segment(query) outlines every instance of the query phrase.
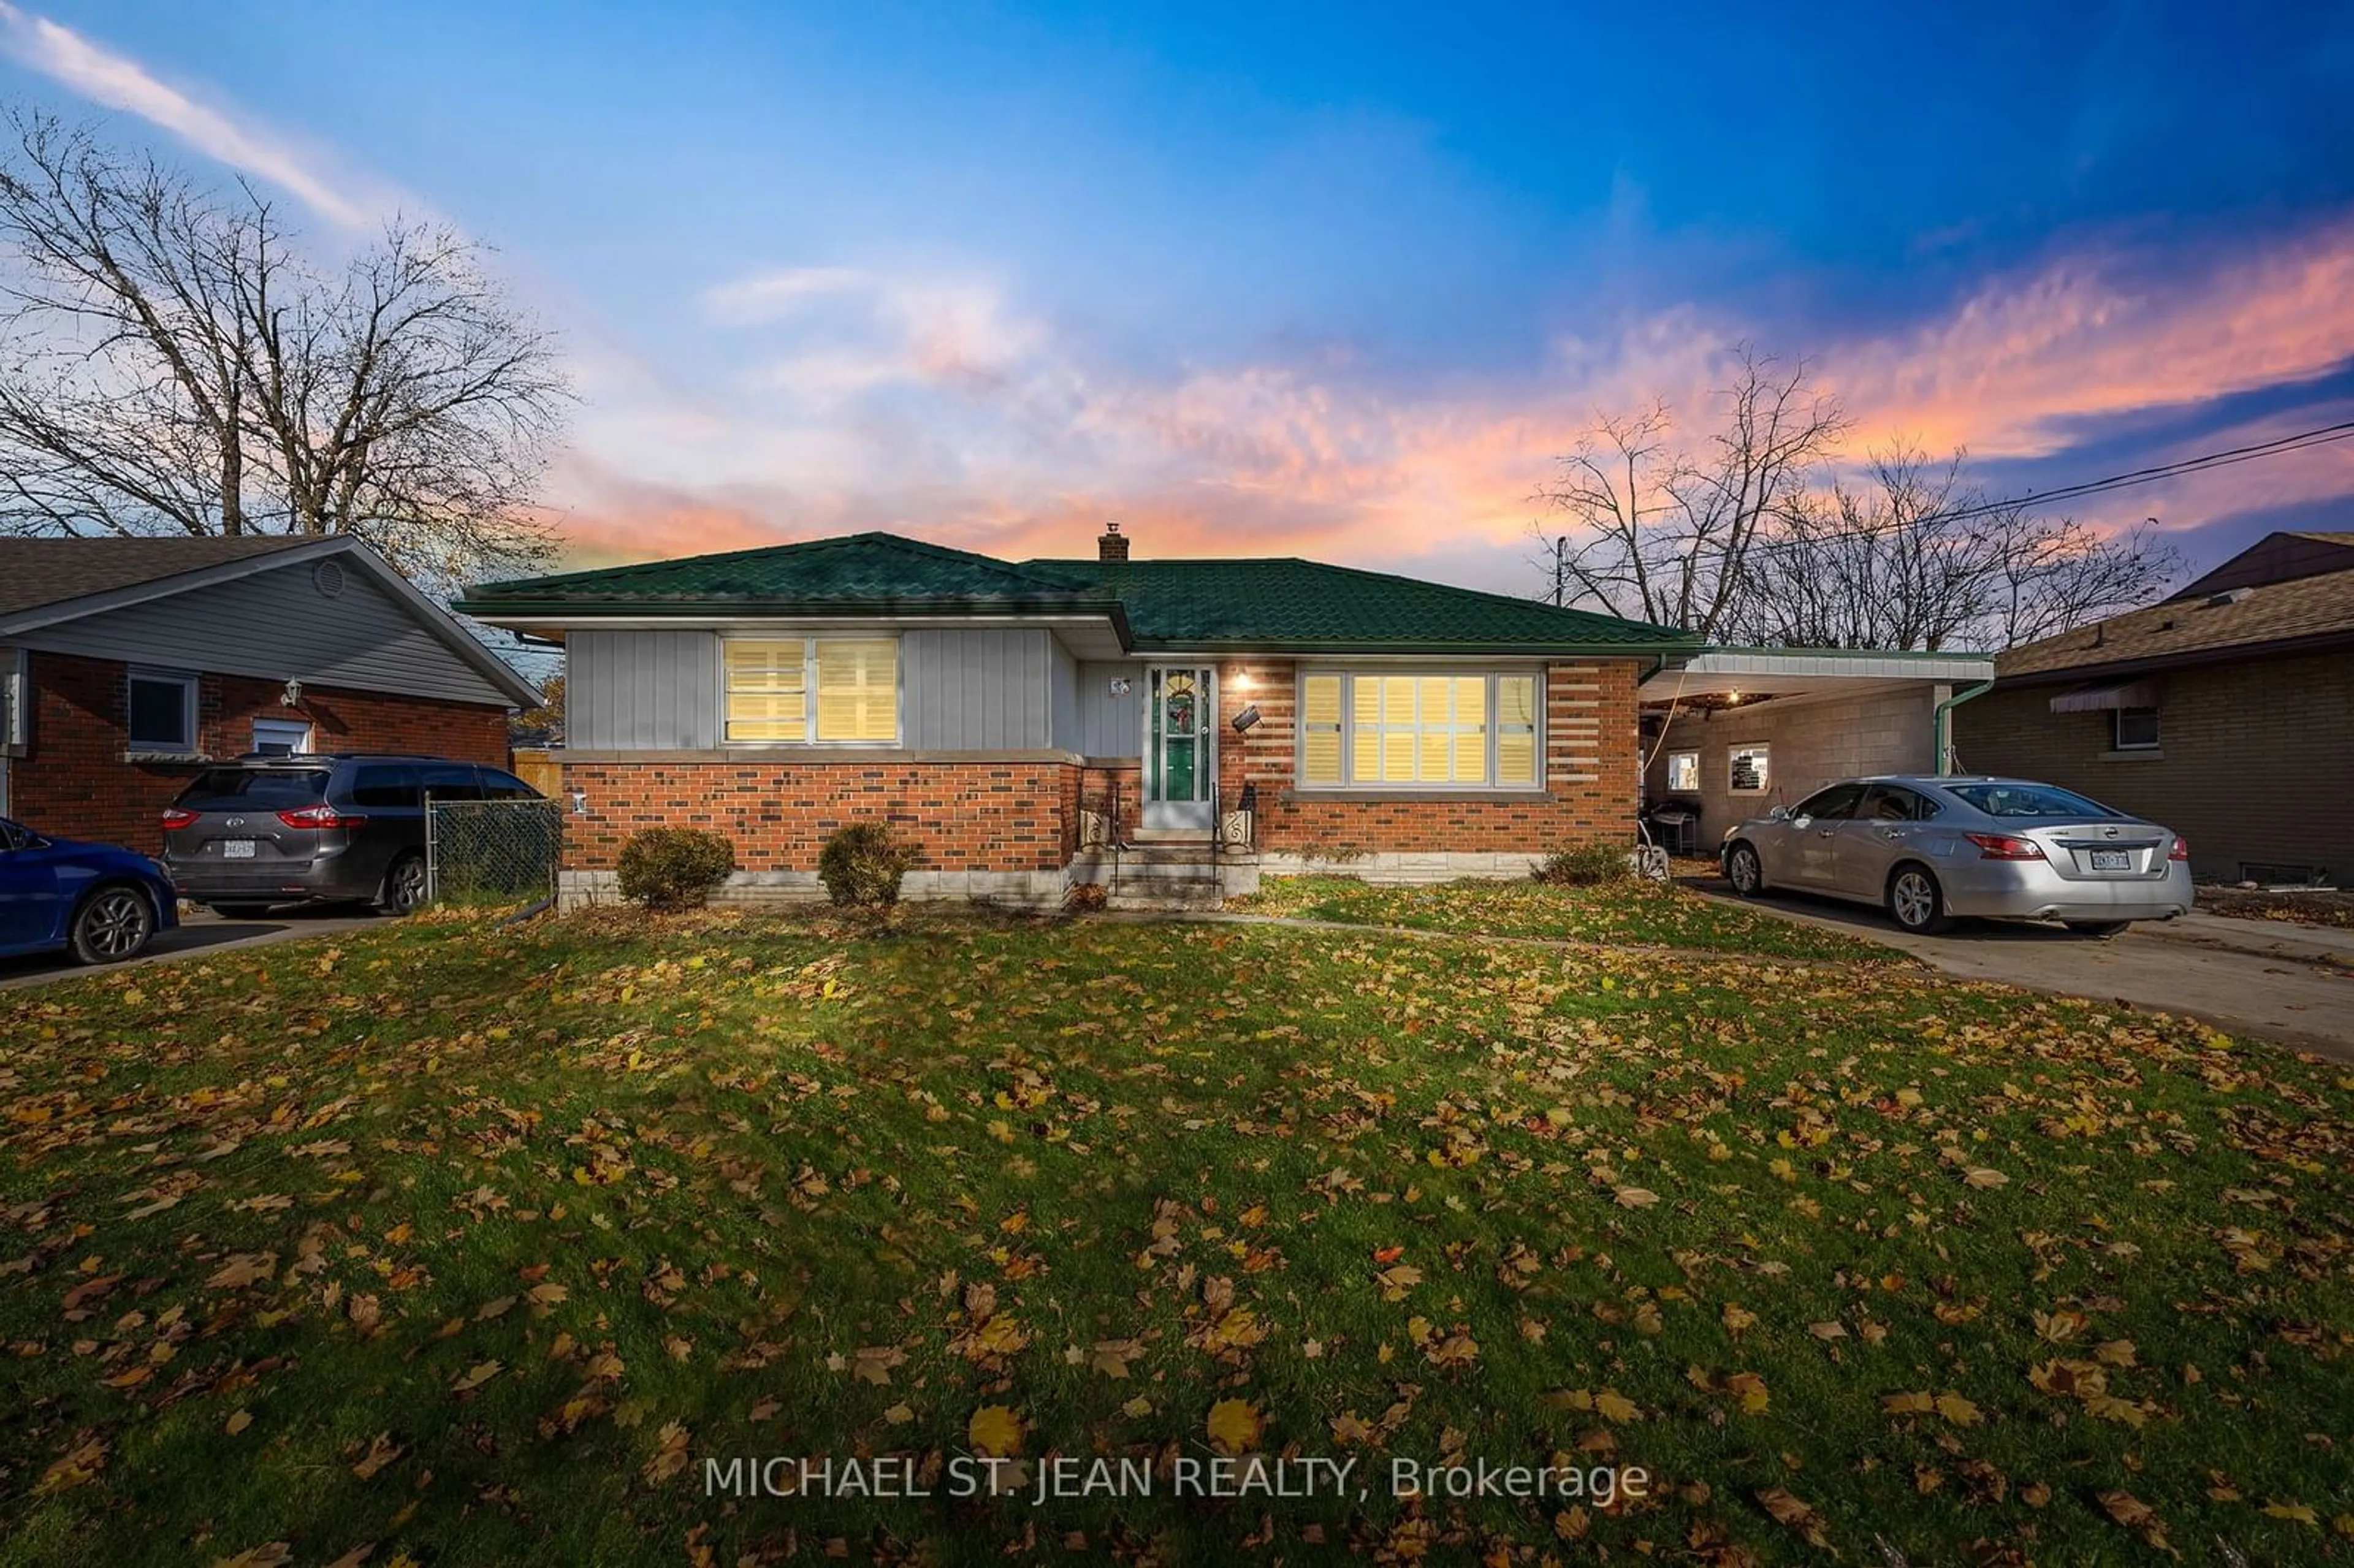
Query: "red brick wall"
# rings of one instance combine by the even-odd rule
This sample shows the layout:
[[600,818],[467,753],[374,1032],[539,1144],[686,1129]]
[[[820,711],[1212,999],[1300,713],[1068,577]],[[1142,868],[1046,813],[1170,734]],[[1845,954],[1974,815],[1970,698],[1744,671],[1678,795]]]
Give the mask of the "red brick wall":
[[[1221,668],[1221,791],[1230,806],[1246,781],[1257,785],[1259,847],[1275,852],[1353,850],[1379,853],[1543,852],[1587,842],[1631,842],[1639,798],[1639,744],[1637,730],[1638,665],[1630,660],[1551,665],[1545,675],[1544,791],[1534,796],[1462,798],[1434,791],[1385,799],[1343,789],[1328,794],[1296,788],[1296,664],[1286,660],[1239,660]],[[1258,707],[1263,722],[1238,736],[1229,720],[1246,705]]]
[[738,868],[748,871],[815,871],[824,838],[853,820],[887,820],[924,848],[922,869],[935,871],[1058,870],[1068,863],[1076,836],[1076,765],[1054,762],[938,763],[681,761],[650,760],[642,762],[566,762],[565,789],[586,795],[586,815],[568,819],[566,841],[567,869],[610,869],[631,833],[655,825],[704,827],[725,833],[736,842]]
[[1117,794],[1118,825],[1124,842],[1131,841],[1140,829],[1141,761],[1114,763],[1105,766],[1088,766],[1079,770],[1077,785],[1085,808],[1091,810],[1104,810]]
[[[67,837],[101,840],[154,853],[162,849],[158,814],[199,769],[196,764],[125,763],[129,669],[124,663],[35,652],[28,655],[33,721],[28,754],[9,763],[11,814],[43,831]],[[308,718],[313,727],[313,746],[320,750],[416,752],[504,766],[508,755],[505,709],[426,698],[305,685],[300,708],[282,706],[283,682],[206,673],[197,679],[198,749],[212,757],[234,757],[249,749],[255,717]]]
[[[1052,762],[760,761],[649,758],[642,761],[566,761],[564,789],[586,793],[588,816],[570,819],[566,851],[568,870],[610,869],[631,833],[654,825],[703,826],[730,836],[744,871],[814,871],[824,837],[851,820],[889,820],[925,847],[925,869],[949,871],[1060,870],[1076,853],[1080,805],[1099,810],[1117,778],[1122,830],[1132,838],[1140,830],[1140,771],[1134,762],[1102,768]],[[1585,842],[1631,842],[1638,795],[1635,694],[1638,667],[1630,660],[1552,666],[1546,673],[1545,790],[1472,799],[1437,794],[1334,799],[1294,789],[1295,664],[1284,659],[1227,662],[1219,672],[1221,803],[1232,810],[1246,782],[1257,786],[1259,847],[1274,851],[1542,852]],[[1239,736],[1229,721],[1246,704],[1258,706],[1262,722]]]

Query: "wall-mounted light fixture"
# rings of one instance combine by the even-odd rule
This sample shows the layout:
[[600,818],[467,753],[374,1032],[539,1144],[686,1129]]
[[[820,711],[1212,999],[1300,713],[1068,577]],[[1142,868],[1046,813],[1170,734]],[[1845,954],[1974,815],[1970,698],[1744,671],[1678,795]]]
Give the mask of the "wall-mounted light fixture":
[[281,698],[281,705],[291,708],[299,706],[302,699],[302,684],[299,679],[290,679],[285,683]]
[[1233,689],[1238,692],[1244,692],[1251,689],[1252,678],[1247,670],[1238,670],[1233,675],[1229,683]]
[[585,790],[576,789],[569,792],[572,814],[576,816],[587,816],[587,798]]
[[1238,733],[1246,731],[1260,722],[1262,716],[1255,705],[1247,705],[1233,716],[1231,725]]

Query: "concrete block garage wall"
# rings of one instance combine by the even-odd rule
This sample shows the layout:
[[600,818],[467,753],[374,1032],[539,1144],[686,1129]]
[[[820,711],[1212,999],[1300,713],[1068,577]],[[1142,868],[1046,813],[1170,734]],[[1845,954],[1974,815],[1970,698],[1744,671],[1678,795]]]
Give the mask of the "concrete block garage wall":
[[[1645,774],[1647,798],[1667,799],[1669,754],[1688,749],[1699,751],[1702,814],[1697,848],[1712,853],[1727,828],[1776,804],[1794,804],[1825,784],[1861,775],[1934,771],[1934,707],[1946,690],[1926,685],[1845,696],[1781,698],[1713,713],[1679,712]],[[1736,748],[1761,743],[1769,748],[1769,788],[1762,794],[1734,794],[1729,788],[1730,754]]]

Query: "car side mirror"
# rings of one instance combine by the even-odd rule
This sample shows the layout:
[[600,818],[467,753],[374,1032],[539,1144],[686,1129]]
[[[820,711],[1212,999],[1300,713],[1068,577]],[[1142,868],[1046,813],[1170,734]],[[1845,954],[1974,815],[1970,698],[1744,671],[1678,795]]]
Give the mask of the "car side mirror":
[[1776,804],[1770,807],[1767,815],[1767,820],[1778,821],[1790,820],[1791,812],[1787,805]]

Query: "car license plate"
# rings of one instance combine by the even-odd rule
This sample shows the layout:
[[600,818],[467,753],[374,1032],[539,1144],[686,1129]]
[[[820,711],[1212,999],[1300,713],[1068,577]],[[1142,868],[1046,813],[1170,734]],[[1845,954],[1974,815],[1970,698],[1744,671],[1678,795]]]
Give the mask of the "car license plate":
[[2094,850],[2091,853],[2091,869],[2096,872],[2107,871],[2123,872],[2132,869],[2130,853],[2126,851]]
[[239,858],[246,859],[256,858],[256,841],[249,839],[232,839],[222,841],[222,852],[224,858]]

